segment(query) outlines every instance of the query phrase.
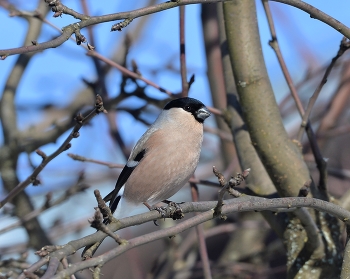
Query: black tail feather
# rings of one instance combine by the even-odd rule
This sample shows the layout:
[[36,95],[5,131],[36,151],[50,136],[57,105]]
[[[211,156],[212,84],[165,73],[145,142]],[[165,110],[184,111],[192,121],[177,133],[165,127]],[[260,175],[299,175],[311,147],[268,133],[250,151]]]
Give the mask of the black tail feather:
[[116,210],[121,198],[121,196],[117,196],[114,201],[110,202],[110,207],[112,214],[116,211],[114,210]]

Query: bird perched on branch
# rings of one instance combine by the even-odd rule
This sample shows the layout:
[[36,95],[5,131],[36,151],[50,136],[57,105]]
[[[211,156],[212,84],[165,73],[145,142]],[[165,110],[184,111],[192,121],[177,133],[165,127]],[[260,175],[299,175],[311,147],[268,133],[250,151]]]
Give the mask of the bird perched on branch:
[[104,198],[105,202],[109,202],[109,207],[116,218],[122,218],[130,215],[131,211],[140,204],[144,204],[149,207],[169,198],[181,189],[193,174],[197,166],[199,159],[203,137],[203,123],[210,115],[209,111],[202,102],[192,98],[185,97],[170,101],[164,108],[156,120],[142,136],[138,141],[132,151],[129,158],[116,183],[115,189]]

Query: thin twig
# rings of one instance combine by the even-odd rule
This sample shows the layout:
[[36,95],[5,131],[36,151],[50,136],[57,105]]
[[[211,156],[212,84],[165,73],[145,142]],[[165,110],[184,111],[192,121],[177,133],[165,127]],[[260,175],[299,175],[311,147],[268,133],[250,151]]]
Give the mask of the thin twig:
[[219,191],[217,204],[214,209],[214,216],[220,216],[220,218],[225,220],[226,216],[222,214],[222,207],[224,204],[224,197],[227,191],[230,195],[231,195],[235,197],[240,197],[241,193],[233,189],[233,187],[235,187],[241,184],[246,178],[249,174],[250,173],[250,169],[248,169],[244,170],[241,174],[238,173],[236,177],[231,177],[231,179],[227,182],[223,174],[216,169],[214,165],[213,167],[213,172],[214,174],[218,179],[221,188]]
[[80,161],[83,162],[89,162],[97,164],[106,166],[110,168],[122,168],[126,165],[124,164],[116,164],[103,161],[87,158],[76,154],[68,153],[67,155],[74,160]]
[[46,194],[46,200],[43,205],[39,208],[29,213],[13,224],[1,229],[0,230],[0,234],[2,234],[9,231],[19,227],[23,225],[26,222],[32,219],[37,217],[42,213],[48,209],[53,207],[66,201],[72,196],[77,193],[85,190],[90,187],[90,186],[84,183],[82,183],[78,181],[76,185],[73,186],[68,188],[63,195],[52,202],[50,200],[52,195],[50,193]]
[[32,265],[28,268],[24,270],[23,271],[17,279],[26,279],[25,272],[33,272],[37,270],[41,267],[45,265],[45,264],[49,262],[49,256],[48,256],[41,258],[41,259]]
[[[206,279],[210,279],[212,278],[209,260],[206,244],[205,239],[203,226],[204,225],[200,224],[195,227],[196,229],[197,236],[199,245],[200,255],[203,267],[204,274],[204,278]],[[192,199],[194,202],[198,202],[199,194],[197,185],[194,183],[190,183],[191,189],[191,193]],[[197,212],[196,215],[198,214]]]
[[309,13],[311,18],[320,20],[321,21],[330,26],[340,33],[342,34],[349,39],[350,39],[350,28],[340,22],[329,15],[316,8],[309,4],[303,1],[297,0],[269,0],[271,1],[278,2],[293,6],[307,13]]
[[[97,76],[97,84],[98,92],[96,92],[96,94],[100,94],[106,101],[108,96],[107,92],[106,79],[106,72],[104,71],[102,66],[100,62],[97,58],[93,57],[92,56]],[[96,45],[92,26],[88,26],[90,27],[87,27],[88,34],[88,38],[89,42],[87,47],[85,47],[89,50],[91,50],[95,49]],[[83,11],[85,15],[89,15],[90,14],[87,2],[86,0],[80,0],[80,1]]]
[[101,97],[97,94],[96,99],[95,108],[85,117],[79,114],[76,118],[77,123],[70,134],[57,150],[49,156],[45,157],[41,163],[25,180],[20,183],[2,200],[0,204],[0,208],[1,208],[14,197],[32,183],[37,183],[37,177],[40,172],[46,167],[46,165],[60,154],[65,151],[71,147],[70,143],[72,139],[79,137],[79,131],[83,125],[90,121],[93,117],[100,113],[100,112],[107,113],[103,106],[103,102]]
[[[67,26],[63,27],[63,33],[55,39],[45,42],[34,45],[27,46],[16,48],[0,50],[0,57],[4,60],[7,56],[24,53],[41,51],[50,48],[54,48],[59,46],[65,42],[72,35],[77,31],[89,26],[98,24],[100,23],[126,19],[132,19],[151,14],[163,11],[169,9],[184,5],[197,4],[205,2],[206,3],[216,3],[224,1],[222,0],[182,0],[180,1],[170,1],[139,9],[131,11],[117,13],[100,16],[95,16],[89,17],[75,12],[74,16],[81,19],[82,21],[71,24]],[[66,7],[62,12],[72,15],[71,9]],[[70,9],[69,13],[67,11]]]
[[93,279],[100,279],[101,265],[99,265],[95,267],[93,271]]
[[[101,94],[104,99],[108,100],[108,92],[106,84],[106,76],[108,72],[103,69],[106,67],[102,67],[101,61],[96,57],[92,57],[96,71],[97,79],[94,83],[90,83],[91,86],[95,93],[96,94]],[[113,111],[107,115],[108,124],[110,128],[110,133],[117,146],[119,146],[123,154],[126,159],[128,158],[126,153],[127,153],[126,147],[124,142],[117,127],[116,120],[116,116],[117,112]],[[89,42],[87,47],[88,51],[94,50],[96,45],[92,26],[88,26]],[[88,7],[87,0],[80,0],[82,6],[84,14],[89,15],[90,13]],[[126,36],[125,42],[129,42],[128,36]],[[127,48],[130,47],[130,43],[125,43],[127,46]],[[126,85],[122,81],[121,87]],[[125,56],[127,55],[128,51],[125,51]],[[126,68],[126,66],[123,62],[123,67]],[[121,92],[125,91],[123,87]],[[124,61],[126,61],[126,56]]]
[[143,81],[147,84],[157,89],[161,92],[165,93],[170,96],[173,96],[173,93],[163,88],[151,81],[135,73],[107,58],[95,51],[91,51],[87,53],[87,55],[98,58],[99,59],[109,65],[117,69],[123,73],[133,78],[138,79]]
[[266,15],[272,39],[269,42],[269,44],[274,51],[276,55],[282,70],[284,76],[290,91],[295,102],[300,115],[302,116],[304,113],[304,109],[301,101],[294,85],[291,77],[281,52],[279,46],[276,33],[272,16],[269,5],[268,0],[262,0],[262,2]]
[[329,75],[338,59],[343,55],[346,50],[350,48],[350,42],[344,37],[341,41],[338,52],[337,53],[335,57],[333,57],[331,62],[329,66],[328,66],[320,83],[311,97],[307,106],[307,108],[303,116],[302,124],[299,131],[298,135],[298,139],[300,142],[303,135],[303,133],[309,119],[311,112],[316,101],[323,87],[326,83]]
[[[65,258],[67,257],[63,258],[61,262],[64,268],[68,268],[69,266],[69,264],[67,258]],[[70,274],[70,279],[76,279],[75,275],[73,273],[71,276]]]
[[83,20],[85,19],[89,19],[90,17],[86,15],[82,14],[81,14],[70,8],[62,4],[60,0],[45,0],[45,1],[51,8],[54,13],[53,17],[59,17],[63,14],[65,14],[73,16],[74,18]]
[[346,50],[350,48],[350,42],[344,37],[341,41],[339,49],[336,56],[332,60],[330,64],[327,68],[321,81],[319,85],[316,89],[309,101],[307,108],[303,117],[302,123],[298,134],[298,138],[299,142],[301,141],[303,134],[305,128],[310,142],[310,146],[314,155],[317,166],[320,173],[320,177],[318,187],[321,192],[326,199],[327,197],[327,161],[322,155],[316,140],[316,136],[312,128],[309,118],[313,107],[324,85],[327,81],[327,79],[337,60],[343,55]]
[[[161,92],[165,93],[171,97],[175,97],[177,95],[175,95],[171,92],[148,80],[144,78],[140,75],[134,72],[127,69],[127,68],[120,65],[95,51],[94,52],[94,48],[81,44],[80,46],[84,47],[87,51],[87,55],[93,56],[94,57],[100,60],[105,62],[108,65],[112,67],[116,68],[122,72],[122,73],[135,79],[139,79],[143,81],[147,84],[157,89]],[[50,26],[63,34],[65,30],[66,29],[61,29],[50,22],[40,15],[36,15],[37,17]],[[222,111],[218,109],[208,106],[207,107],[210,112],[218,116],[222,116]],[[193,82],[193,75],[190,80],[187,84],[189,88]],[[69,37],[70,40],[76,41],[73,37]]]
[[188,96],[188,92],[189,86],[187,80],[187,74],[186,59],[186,55],[185,34],[185,6],[180,6],[179,9],[179,20],[180,26],[179,30],[180,34],[180,69],[181,77],[182,89],[181,96],[184,97]]
[[127,243],[125,240],[121,239],[118,235],[113,233],[103,222],[103,216],[99,208],[95,208],[95,213],[93,219],[89,220],[89,222],[91,225],[91,227],[103,232],[109,236],[116,241],[119,245]]

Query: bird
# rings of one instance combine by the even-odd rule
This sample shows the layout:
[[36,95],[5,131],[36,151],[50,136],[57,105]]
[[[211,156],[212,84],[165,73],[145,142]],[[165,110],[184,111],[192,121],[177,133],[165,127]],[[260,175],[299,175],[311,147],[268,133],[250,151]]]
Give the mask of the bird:
[[199,160],[203,138],[203,123],[211,114],[208,109],[203,103],[196,99],[188,97],[174,99],[167,103],[155,121],[141,137],[133,148],[129,157],[117,180],[115,187],[104,199],[105,203],[109,202],[109,207],[113,216],[118,219],[130,216],[133,210],[143,204],[150,208],[160,202],[168,199],[180,190],[188,181],[193,174],[197,166]]

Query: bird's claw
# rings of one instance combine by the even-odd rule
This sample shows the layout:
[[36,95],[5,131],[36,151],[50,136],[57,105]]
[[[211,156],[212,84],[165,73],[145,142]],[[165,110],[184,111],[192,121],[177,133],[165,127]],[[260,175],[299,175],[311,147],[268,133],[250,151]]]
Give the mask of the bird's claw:
[[167,207],[161,206],[163,207],[154,207],[153,210],[155,210],[159,212],[159,214],[163,217],[161,218],[165,218],[167,211]]
[[[165,219],[166,215],[166,213],[168,213],[170,218],[171,218],[174,220],[179,220],[185,217],[184,216],[182,209],[179,204],[171,201],[162,201],[168,204],[166,205],[168,206],[156,207],[152,208],[152,210],[154,210],[158,211],[161,216],[161,217]],[[155,220],[153,221],[156,226],[158,226],[157,221],[158,220]]]
[[[165,219],[166,214],[167,210],[167,208],[163,206],[161,207],[155,207],[151,210],[155,210],[159,212],[159,213],[162,217],[163,218]],[[158,225],[157,220],[153,220],[154,223],[157,227]]]
[[169,217],[170,217],[174,220],[178,220],[183,218],[184,216],[182,209],[178,203],[173,202],[169,202],[167,208],[168,213],[169,211]]

